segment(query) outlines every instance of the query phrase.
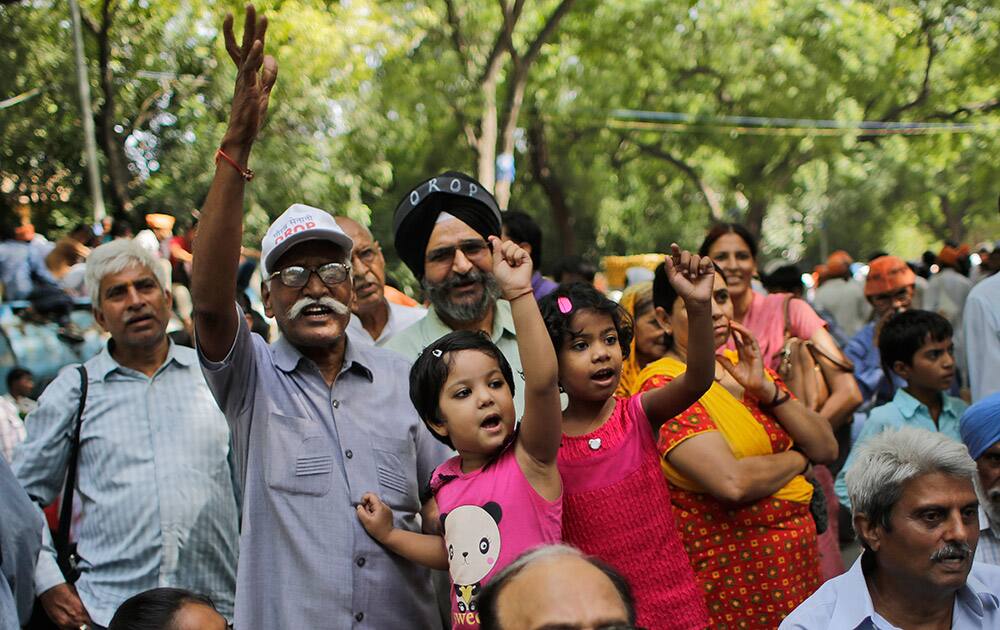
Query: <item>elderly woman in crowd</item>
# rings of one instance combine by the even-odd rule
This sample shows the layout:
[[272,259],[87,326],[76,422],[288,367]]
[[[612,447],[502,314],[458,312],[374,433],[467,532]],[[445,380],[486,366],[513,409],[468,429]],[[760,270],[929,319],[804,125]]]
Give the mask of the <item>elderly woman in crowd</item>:
[[638,377],[642,369],[648,364],[662,357],[667,352],[666,336],[656,317],[654,310],[652,291],[652,282],[648,281],[628,287],[622,296],[620,304],[633,318],[634,334],[631,342],[629,357],[623,361],[621,378],[615,395],[619,397],[627,397],[637,392],[639,387]]
[[[717,359],[715,383],[697,403],[662,426],[658,441],[682,538],[698,579],[705,593],[713,628],[753,626],[772,628],[820,585],[816,530],[809,508],[813,487],[804,476],[812,463],[830,462],[838,450],[829,424],[794,398],[773,371],[765,368],[762,352],[750,330],[732,319],[734,306],[722,271],[717,272],[712,305],[716,348],[722,348],[732,339],[738,349]],[[685,371],[688,348],[688,315],[660,266],[653,282],[654,310],[668,338],[669,349],[665,357],[646,366],[639,377],[640,391],[661,386]]]

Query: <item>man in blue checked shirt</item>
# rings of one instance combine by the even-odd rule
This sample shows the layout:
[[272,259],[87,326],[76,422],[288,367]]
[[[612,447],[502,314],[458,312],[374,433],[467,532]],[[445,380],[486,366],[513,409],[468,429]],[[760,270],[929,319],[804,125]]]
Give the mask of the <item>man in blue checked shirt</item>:
[[[82,504],[81,520],[74,526],[83,573],[74,586],[64,582],[48,530],[43,532],[43,548],[35,570],[35,589],[49,615],[59,628],[106,627],[118,606],[132,595],[156,587],[180,587],[211,597],[223,614],[232,619],[236,579],[238,514],[228,427],[206,383],[193,350],[175,345],[165,336],[172,305],[165,270],[150,254],[130,240],[117,240],[95,249],[88,258],[86,276],[96,321],[111,334],[105,349],[87,362],[88,389],[82,423],[76,493]],[[13,471],[28,494],[41,504],[48,504],[60,493],[66,472],[81,387],[79,371],[66,368],[42,394],[38,408],[29,417],[27,439],[15,450]]]

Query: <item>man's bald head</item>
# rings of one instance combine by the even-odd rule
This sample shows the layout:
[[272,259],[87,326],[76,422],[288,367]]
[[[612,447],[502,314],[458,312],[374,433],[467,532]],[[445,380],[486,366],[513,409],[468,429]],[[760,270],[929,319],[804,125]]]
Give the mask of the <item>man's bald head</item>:
[[384,307],[385,261],[379,245],[368,228],[357,221],[345,216],[338,216],[334,218],[340,227],[355,242],[352,254],[352,269],[355,293],[355,300],[352,306],[353,311],[360,316]]
[[553,627],[582,630],[610,625],[627,625],[635,623],[635,611],[630,589],[626,581],[612,569],[582,554],[574,548],[563,545],[552,545],[531,551],[523,555],[503,570],[488,583],[479,598],[481,630],[533,629]]

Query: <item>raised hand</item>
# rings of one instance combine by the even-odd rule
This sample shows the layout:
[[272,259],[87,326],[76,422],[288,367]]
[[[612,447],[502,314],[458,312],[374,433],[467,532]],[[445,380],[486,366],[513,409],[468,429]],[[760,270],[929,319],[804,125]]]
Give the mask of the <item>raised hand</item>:
[[735,365],[728,357],[720,356],[719,360],[722,365],[744,389],[759,400],[770,401],[774,394],[774,384],[765,376],[763,356],[757,341],[751,332],[739,322],[731,321],[732,335],[738,356],[739,362]]
[[684,302],[687,308],[694,306],[708,307],[711,299],[715,275],[714,267],[709,257],[698,256],[680,248],[677,244],[673,243],[671,247],[671,254],[665,257],[664,261],[665,269],[668,280]]
[[497,280],[505,298],[510,300],[520,296],[532,290],[531,281],[533,270],[531,259],[529,254],[512,241],[501,241],[497,236],[490,236],[489,241],[492,247],[493,267],[493,274]]
[[365,493],[362,498],[362,502],[356,508],[358,517],[365,530],[377,541],[383,542],[393,530],[393,512],[378,496],[372,493]]
[[276,61],[271,55],[264,55],[264,45],[268,19],[262,16],[258,18],[253,5],[247,5],[242,45],[237,45],[233,29],[234,19],[232,14],[227,14],[223,26],[226,49],[237,68],[237,76],[231,110],[229,125],[222,146],[249,147],[254,141],[265,118],[271,92],[275,83],[278,69]]

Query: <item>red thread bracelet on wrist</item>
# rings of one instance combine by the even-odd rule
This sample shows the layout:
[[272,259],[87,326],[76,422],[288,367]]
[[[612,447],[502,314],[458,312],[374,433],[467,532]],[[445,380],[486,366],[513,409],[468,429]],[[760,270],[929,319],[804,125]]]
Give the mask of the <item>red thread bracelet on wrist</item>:
[[215,155],[215,163],[218,164],[220,158],[226,161],[239,172],[243,179],[248,182],[254,178],[255,174],[253,170],[249,168],[243,168],[232,158],[228,155],[219,147]]

